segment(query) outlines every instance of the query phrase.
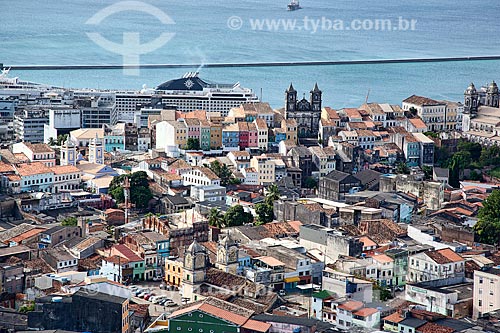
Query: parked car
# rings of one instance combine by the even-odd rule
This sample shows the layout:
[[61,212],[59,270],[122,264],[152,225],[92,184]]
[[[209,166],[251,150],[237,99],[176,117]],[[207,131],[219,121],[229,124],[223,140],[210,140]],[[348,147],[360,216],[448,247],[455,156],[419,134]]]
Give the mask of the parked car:
[[156,282],[161,281],[163,281],[163,277],[153,277],[153,279],[152,280]]
[[177,306],[177,304],[171,300],[169,300],[165,302],[164,305],[165,306],[171,307],[176,306]]
[[279,296],[285,296],[286,295],[286,291],[282,289],[279,291]]
[[148,300],[153,296],[155,295],[152,293],[149,294],[145,295],[144,299],[147,300]]
[[138,290],[139,287],[135,285],[129,285],[128,288],[129,289],[132,291],[134,291]]
[[159,305],[164,306],[168,303],[171,302],[173,302],[171,299],[167,298],[163,299],[159,302],[161,303],[158,303]]

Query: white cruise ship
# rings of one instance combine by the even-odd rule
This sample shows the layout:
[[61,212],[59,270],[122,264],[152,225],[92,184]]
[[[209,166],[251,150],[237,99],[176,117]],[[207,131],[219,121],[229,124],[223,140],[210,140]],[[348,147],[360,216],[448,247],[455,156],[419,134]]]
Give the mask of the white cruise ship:
[[163,104],[175,106],[181,111],[205,110],[208,112],[220,112],[221,116],[226,116],[231,108],[237,107],[244,103],[255,102],[259,101],[252,89],[242,87],[238,82],[234,84],[225,84],[209,82],[200,78],[197,72],[191,72],[185,74],[182,78],[170,80],[161,84],[155,89],[157,94],[161,95]]
[[60,88],[44,84],[42,84],[26,81],[21,80],[17,77],[9,78],[8,76],[11,68],[3,68],[0,74],[0,96],[32,95],[40,95],[41,92],[46,92],[55,90]]

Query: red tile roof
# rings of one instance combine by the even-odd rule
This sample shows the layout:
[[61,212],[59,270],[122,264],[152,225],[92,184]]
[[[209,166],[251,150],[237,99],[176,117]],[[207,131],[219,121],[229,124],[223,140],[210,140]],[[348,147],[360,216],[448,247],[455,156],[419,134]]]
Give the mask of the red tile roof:
[[448,248],[447,248],[435,251],[430,251],[426,252],[427,256],[428,256],[434,261],[439,264],[447,264],[455,262],[459,262],[464,261],[464,258],[463,258],[452,250]]
[[122,244],[117,244],[119,245],[115,245],[114,247],[123,257],[127,259],[131,262],[134,262],[143,261],[143,259],[126,246]]
[[367,317],[373,314],[378,312],[378,310],[374,308],[363,308],[353,313],[355,315],[363,317]]
[[248,319],[248,318],[214,306],[209,304],[203,303],[202,302],[192,306],[181,309],[172,313],[169,318],[175,317],[194,311],[198,310],[210,315],[211,315],[224,320],[229,321],[239,326],[243,325]]
[[451,333],[455,332],[455,330],[449,327],[447,327],[430,322],[427,322],[427,323],[417,328],[416,332],[423,333]]
[[388,321],[394,323],[398,323],[404,320],[405,318],[401,316],[399,312],[395,312],[390,315],[383,318],[384,321]]
[[270,329],[272,325],[268,323],[264,322],[262,322],[250,319],[243,325],[243,328],[248,329],[253,331],[262,332],[266,332]]
[[363,303],[358,301],[348,301],[338,306],[338,308],[346,310],[351,312],[356,311],[361,308],[363,307]]

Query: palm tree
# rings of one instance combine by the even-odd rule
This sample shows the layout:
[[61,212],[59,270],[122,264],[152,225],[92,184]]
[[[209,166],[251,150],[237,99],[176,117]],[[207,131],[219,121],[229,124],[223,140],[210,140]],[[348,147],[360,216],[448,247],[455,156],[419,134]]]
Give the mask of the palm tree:
[[208,218],[209,225],[212,226],[219,228],[223,228],[225,223],[224,222],[224,217],[220,210],[219,209],[214,207],[209,211]]
[[50,137],[48,141],[48,145],[51,146],[55,146],[57,142],[56,141],[53,137]]
[[266,196],[266,201],[267,199],[270,203],[271,202],[278,200],[280,198],[280,194],[278,186],[275,184],[273,184],[267,188],[268,192]]

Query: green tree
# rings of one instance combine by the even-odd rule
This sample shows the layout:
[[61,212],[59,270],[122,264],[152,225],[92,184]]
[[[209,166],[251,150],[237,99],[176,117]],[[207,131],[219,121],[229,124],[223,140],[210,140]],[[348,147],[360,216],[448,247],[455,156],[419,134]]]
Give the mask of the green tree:
[[221,180],[221,184],[222,186],[226,186],[232,183],[235,179],[231,171],[225,164],[221,164],[218,160],[216,160],[211,163],[209,167]]
[[255,205],[255,211],[257,215],[257,220],[255,224],[260,225],[268,223],[273,221],[274,219],[273,205],[269,204],[265,202],[262,202]]
[[30,302],[29,304],[21,306],[19,309],[20,314],[21,313],[25,313],[30,312],[35,310],[35,306],[34,302]]
[[219,228],[223,228],[225,223],[224,216],[219,209],[214,207],[209,211],[208,218],[208,222],[210,226],[213,226]]
[[478,143],[462,140],[457,144],[458,153],[467,152],[469,153],[470,158],[474,161],[478,161],[480,158],[482,151],[482,146]]
[[274,201],[280,199],[280,194],[278,186],[275,184],[271,184],[267,189],[268,192],[266,196],[266,203],[270,203],[272,205]]
[[436,147],[435,152],[434,159],[434,163],[437,165],[441,167],[448,167],[448,162],[450,155],[448,149],[445,147]]
[[108,193],[115,199],[118,204],[123,203],[125,199],[123,191],[123,184],[125,177],[129,178],[130,184],[130,199],[131,203],[135,205],[136,208],[147,208],[149,203],[153,196],[151,191],[149,187],[149,180],[147,174],[143,171],[139,171],[131,174],[116,176],[112,180],[108,189]]
[[51,146],[55,146],[57,144],[56,140],[52,137],[50,137],[48,141],[48,145]]
[[396,173],[401,174],[410,174],[410,170],[407,164],[403,162],[401,162],[397,164],[396,169]]
[[422,169],[423,173],[424,171],[425,179],[432,179],[433,177],[433,167],[429,166],[423,166]]
[[472,170],[470,174],[469,179],[475,181],[482,181],[482,173],[475,171],[477,170]]
[[459,151],[451,157],[449,166],[450,172],[449,184],[456,188],[460,187],[460,176],[464,169],[470,165],[471,161],[471,154],[467,151]]
[[304,186],[307,188],[311,189],[316,188],[318,184],[316,180],[312,177],[307,177],[304,181]]
[[63,135],[58,135],[57,138],[57,145],[60,146],[66,141],[67,141],[68,135],[69,134],[65,134]]
[[78,221],[76,217],[71,217],[71,216],[63,219],[61,223],[62,226],[77,226],[77,223]]
[[227,227],[240,226],[244,224],[251,223],[253,222],[253,218],[252,214],[245,212],[242,206],[240,205],[236,205],[229,208],[224,216],[224,225]]
[[439,134],[435,132],[429,131],[427,132],[426,132],[423,134],[430,138],[434,138],[438,139],[439,138]]
[[188,138],[186,146],[186,150],[199,150],[200,148],[200,144],[199,139],[195,138]]
[[493,245],[500,244],[500,190],[494,190],[483,203],[483,207],[479,210],[478,217],[478,221],[473,228],[476,234],[477,239],[479,242]]

